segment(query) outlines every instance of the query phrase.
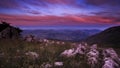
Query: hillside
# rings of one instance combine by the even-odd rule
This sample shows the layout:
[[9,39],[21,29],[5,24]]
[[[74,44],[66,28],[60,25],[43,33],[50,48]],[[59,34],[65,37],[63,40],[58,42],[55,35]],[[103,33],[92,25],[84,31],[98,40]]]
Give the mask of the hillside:
[[89,42],[91,44],[95,43],[104,44],[111,44],[113,48],[114,47],[120,47],[119,44],[120,46],[120,26],[113,26],[115,27],[111,27],[97,34],[91,36],[86,39],[85,41]]

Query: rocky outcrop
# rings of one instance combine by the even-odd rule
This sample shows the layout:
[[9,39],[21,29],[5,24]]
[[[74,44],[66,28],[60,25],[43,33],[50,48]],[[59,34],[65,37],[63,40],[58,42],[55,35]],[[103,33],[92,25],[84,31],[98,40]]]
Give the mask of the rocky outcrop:
[[85,59],[84,59],[86,62],[90,67],[91,68],[102,68],[100,67],[105,68],[119,68],[120,66],[120,60],[119,56],[113,48],[101,48],[96,45],[98,44],[94,44],[91,46],[86,43],[84,44],[80,44],[75,48],[70,49],[66,50],[65,51],[61,53],[61,56],[69,58],[71,57],[75,57],[77,55],[85,57]]

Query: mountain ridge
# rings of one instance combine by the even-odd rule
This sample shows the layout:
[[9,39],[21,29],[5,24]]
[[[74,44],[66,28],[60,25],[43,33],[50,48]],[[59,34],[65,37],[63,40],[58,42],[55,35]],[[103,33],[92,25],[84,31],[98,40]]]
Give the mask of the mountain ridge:
[[[111,47],[120,47],[120,46],[118,46],[116,45],[120,45],[120,26],[115,26],[111,27],[101,32],[94,35],[90,36],[86,39],[84,40],[91,44],[97,43],[100,44],[109,44],[114,45]],[[116,46],[114,46],[115,44]]]
[[99,30],[94,30],[96,29],[92,30],[24,30],[22,34],[24,36],[29,35],[33,35],[39,38],[40,38],[44,39],[42,38],[49,39],[57,40],[66,41],[78,41],[78,42],[82,40],[83,39],[87,38],[87,37],[97,33],[101,31]]

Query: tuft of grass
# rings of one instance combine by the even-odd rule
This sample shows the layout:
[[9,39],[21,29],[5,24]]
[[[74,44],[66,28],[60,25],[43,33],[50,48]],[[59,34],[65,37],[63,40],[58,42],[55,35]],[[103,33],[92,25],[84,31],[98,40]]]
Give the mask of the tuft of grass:
[[[4,53],[4,55],[0,56],[0,68],[40,68],[40,66],[44,63],[48,63],[52,64],[56,61],[65,61],[64,63],[66,64],[68,63],[66,59],[66,61],[64,60],[60,59],[63,57],[60,57],[60,53],[67,49],[69,49],[75,47],[71,44],[73,43],[67,42],[64,44],[55,44],[57,43],[51,44],[47,43],[48,44],[46,47],[46,43],[41,43],[32,42],[28,42],[21,40],[15,40],[17,39],[10,40],[2,39],[4,40],[0,40],[0,54]],[[26,56],[25,53],[29,51],[36,52],[38,55],[39,53],[39,58],[35,60],[33,60]]]

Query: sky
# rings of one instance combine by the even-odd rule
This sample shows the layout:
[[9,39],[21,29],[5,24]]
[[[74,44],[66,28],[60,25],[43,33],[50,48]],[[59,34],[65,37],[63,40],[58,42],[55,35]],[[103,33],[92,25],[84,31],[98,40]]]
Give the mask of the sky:
[[96,28],[103,29],[111,26],[120,25],[120,0],[0,0],[0,19],[1,21],[5,21],[11,24],[12,25],[17,26],[23,28],[31,28],[31,29],[44,27],[46,28],[50,27],[61,28],[65,27],[64,28],[80,27],[83,28]]

